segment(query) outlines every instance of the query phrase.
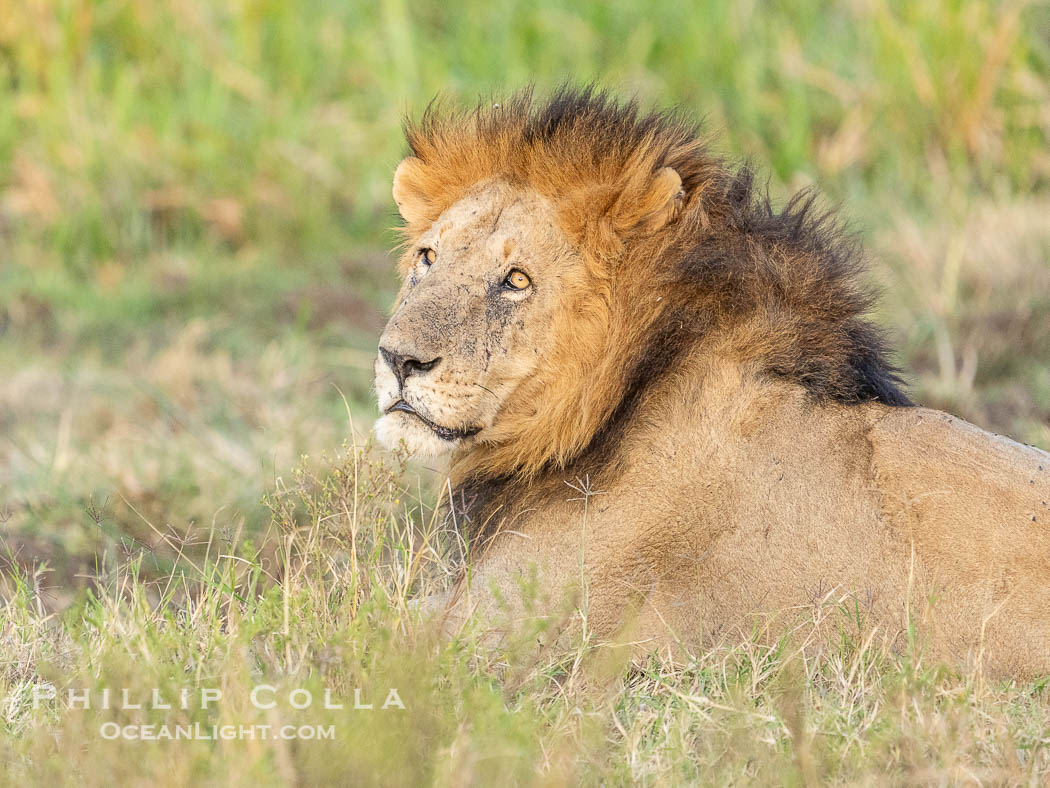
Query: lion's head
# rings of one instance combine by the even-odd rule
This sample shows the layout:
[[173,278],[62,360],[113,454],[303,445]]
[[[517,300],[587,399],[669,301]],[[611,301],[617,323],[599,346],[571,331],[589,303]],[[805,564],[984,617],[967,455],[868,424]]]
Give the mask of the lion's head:
[[807,202],[778,215],[753,197],[750,172],[732,172],[707,152],[694,127],[674,116],[645,114],[588,90],[563,90],[544,103],[534,102],[529,92],[467,113],[429,111],[406,131],[412,154],[397,167],[392,192],[404,222],[405,247],[399,266],[403,281],[393,314],[380,339],[375,382],[382,415],[375,428],[381,441],[427,455],[452,454],[461,476],[530,475],[548,465],[563,467],[629,415],[647,385],[687,356],[715,352],[797,380],[817,395],[847,400],[901,397],[874,331],[859,316],[868,301],[853,284],[856,256],[823,219],[810,217]]
[[[591,297],[594,287],[579,254],[560,229],[552,203],[539,193],[492,179],[473,188],[412,239],[404,260],[405,277],[394,313],[382,335],[376,367],[376,386],[382,417],[376,426],[377,435],[390,446],[403,439],[410,449],[426,455],[446,454],[470,442],[496,442],[512,437],[507,425],[524,409],[538,405],[532,384],[553,351],[553,325],[564,325]],[[395,181],[395,194],[406,215],[411,211],[411,189],[405,182],[408,165],[402,165]]]

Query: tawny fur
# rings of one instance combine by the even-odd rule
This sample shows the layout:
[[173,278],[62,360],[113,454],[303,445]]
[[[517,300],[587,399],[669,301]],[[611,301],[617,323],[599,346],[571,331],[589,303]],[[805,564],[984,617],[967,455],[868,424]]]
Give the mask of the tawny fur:
[[[915,622],[933,655],[1021,677],[1050,671],[1050,455],[983,432],[944,413],[911,407],[878,333],[863,315],[872,301],[859,282],[862,259],[857,245],[803,195],[776,213],[755,193],[752,175],[710,155],[694,127],[671,115],[645,115],[594,92],[566,90],[541,103],[526,93],[470,113],[429,112],[406,132],[412,152],[395,174],[394,195],[405,225],[404,281],[377,366],[381,438],[429,453],[452,453],[453,514],[475,548],[471,589],[455,598],[457,615],[471,605],[494,613],[497,598],[514,599],[520,578],[534,568],[553,598],[571,589],[585,596],[589,630],[603,637],[634,637],[642,649],[695,646],[770,622],[826,596],[852,600],[859,617],[891,640]],[[499,284],[509,271],[524,271],[531,285],[520,292]],[[409,377],[392,372],[390,351],[417,364]],[[402,399],[416,415],[393,408]]]

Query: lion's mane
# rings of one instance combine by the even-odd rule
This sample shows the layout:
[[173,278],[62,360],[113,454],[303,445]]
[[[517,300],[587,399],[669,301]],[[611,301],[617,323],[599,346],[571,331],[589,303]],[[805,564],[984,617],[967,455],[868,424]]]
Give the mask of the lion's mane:
[[[408,238],[419,234],[476,184],[500,178],[540,192],[555,204],[562,230],[581,251],[595,283],[593,298],[573,325],[553,326],[560,347],[534,385],[546,398],[514,428],[517,439],[502,445],[478,445],[456,458],[455,473],[466,489],[478,490],[497,479],[528,478],[548,468],[562,469],[584,458],[598,467],[614,458],[617,442],[647,390],[685,361],[705,354],[757,367],[758,372],[794,381],[819,400],[852,403],[874,400],[901,406],[910,404],[878,330],[864,317],[873,299],[862,281],[864,259],[857,242],[829,212],[816,208],[814,194],[802,191],[777,211],[749,166],[731,166],[712,152],[698,125],[675,113],[645,113],[633,102],[621,103],[592,88],[563,88],[541,102],[528,90],[463,113],[432,104],[418,122],[406,122],[406,136],[417,166],[412,179],[416,211],[403,228]],[[652,232],[646,218],[658,207],[649,203],[652,180],[669,167],[681,178],[680,203],[673,218]]]

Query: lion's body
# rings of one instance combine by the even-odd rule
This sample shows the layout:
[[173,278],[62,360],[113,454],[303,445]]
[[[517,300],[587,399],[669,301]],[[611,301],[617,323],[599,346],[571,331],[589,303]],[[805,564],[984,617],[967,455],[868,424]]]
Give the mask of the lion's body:
[[987,433],[942,412],[881,405],[819,405],[808,400],[800,390],[782,383],[761,384],[726,367],[720,374],[678,380],[662,404],[655,401],[625,440],[631,458],[610,485],[574,477],[552,478],[527,494],[510,486],[494,510],[476,512],[506,522],[504,533],[490,542],[459,605],[479,605],[492,617],[493,586],[504,604],[521,596],[520,582],[536,564],[541,587],[558,594],[586,583],[588,629],[602,638],[637,641],[642,649],[696,647],[745,634],[758,625],[775,638],[796,614],[810,619],[814,605],[841,602],[850,619],[860,615],[862,627],[900,644],[910,619],[926,642],[929,656],[981,664],[992,673],[1028,676],[1050,670],[1050,455]]
[[1050,455],[994,436],[943,413],[912,407],[864,310],[870,301],[857,279],[861,261],[855,244],[803,199],[778,214],[754,194],[749,172],[732,172],[706,153],[694,130],[669,117],[645,116],[586,92],[568,92],[537,108],[527,96],[465,116],[428,117],[408,132],[414,154],[399,166],[394,190],[410,247],[401,264],[405,281],[381,343],[376,385],[383,416],[376,428],[384,442],[452,456],[452,518],[471,539],[472,571],[448,604],[455,618],[474,607],[493,617],[504,602],[515,612],[522,579],[534,571],[547,599],[575,592],[591,633],[614,639],[632,638],[643,649],[694,647],[767,622],[772,635],[787,617],[816,602],[840,602],[862,626],[893,640],[912,624],[935,655],[1016,676],[1050,672]]

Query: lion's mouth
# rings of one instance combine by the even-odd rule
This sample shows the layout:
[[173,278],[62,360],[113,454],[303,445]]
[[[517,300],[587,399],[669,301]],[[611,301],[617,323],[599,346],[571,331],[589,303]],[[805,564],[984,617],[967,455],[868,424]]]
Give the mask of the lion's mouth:
[[480,432],[481,427],[455,429],[436,424],[423,416],[404,400],[400,399],[385,411],[388,414],[395,411],[399,411],[414,416],[427,426],[440,438],[449,442],[468,438]]

